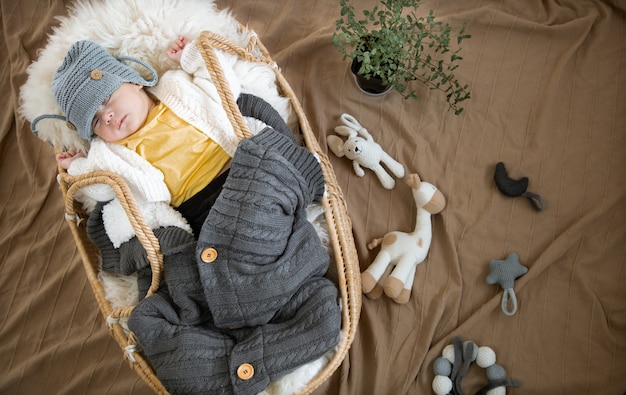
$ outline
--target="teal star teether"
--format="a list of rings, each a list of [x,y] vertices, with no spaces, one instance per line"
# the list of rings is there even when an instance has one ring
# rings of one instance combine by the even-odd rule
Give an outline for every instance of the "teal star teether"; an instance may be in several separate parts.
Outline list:
[[[511,253],[503,260],[490,260],[490,273],[485,280],[489,285],[498,284],[503,288],[504,292],[501,305],[503,312],[507,315],[511,316],[515,314],[517,310],[517,301],[513,287],[515,279],[527,273],[528,269],[519,262],[519,257],[517,253]],[[512,307],[509,311],[508,307],[509,297],[511,301]]]

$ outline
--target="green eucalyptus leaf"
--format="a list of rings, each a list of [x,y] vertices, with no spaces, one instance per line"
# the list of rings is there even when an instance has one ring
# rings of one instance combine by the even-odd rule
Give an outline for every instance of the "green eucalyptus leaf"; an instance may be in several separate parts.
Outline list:
[[[362,17],[356,18],[353,3],[357,0],[338,0],[341,7],[340,18],[336,22],[336,31],[332,36],[333,43],[346,58],[358,59],[361,63],[359,74],[365,77],[377,76],[389,83],[406,98],[417,98],[414,90],[408,90],[408,82],[418,80],[427,85],[428,89],[437,89],[445,93],[449,105],[458,115],[463,109],[456,105],[469,98],[470,94],[467,84],[462,87],[452,72],[459,67],[458,62],[463,59],[459,53],[462,48],[451,48],[451,40],[454,35],[452,27],[447,23],[437,20],[431,9],[426,16],[419,16],[416,12],[422,0],[381,0],[379,4],[368,10],[363,10]],[[463,21],[456,36],[457,45],[472,36],[466,32],[467,25]]]

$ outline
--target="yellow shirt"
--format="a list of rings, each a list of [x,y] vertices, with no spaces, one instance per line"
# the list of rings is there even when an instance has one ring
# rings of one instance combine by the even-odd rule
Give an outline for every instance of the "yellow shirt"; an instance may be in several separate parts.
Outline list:
[[[139,130],[118,143],[134,151],[163,173],[165,182],[172,197],[172,206],[177,207],[205,187],[219,174],[230,158],[222,148],[205,134],[177,116],[165,104],[159,103],[150,112],[143,127]]]

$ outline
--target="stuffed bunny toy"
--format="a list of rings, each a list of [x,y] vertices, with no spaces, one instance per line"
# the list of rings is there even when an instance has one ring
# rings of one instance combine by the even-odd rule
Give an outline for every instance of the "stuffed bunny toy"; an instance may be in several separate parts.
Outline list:
[[[353,161],[353,167],[357,176],[362,177],[366,174],[364,168],[371,169],[377,176],[383,187],[387,189],[392,189],[395,185],[395,181],[388,173],[384,166],[397,178],[404,178],[404,166],[398,162],[385,152],[379,144],[375,142],[373,138],[366,129],[362,127],[354,117],[348,114],[342,114],[340,118],[343,124],[339,126],[335,127],[335,132],[340,135],[348,137],[345,141],[339,136],[331,135],[327,137],[327,143],[332,152],[339,157],[345,156],[349,159]]]

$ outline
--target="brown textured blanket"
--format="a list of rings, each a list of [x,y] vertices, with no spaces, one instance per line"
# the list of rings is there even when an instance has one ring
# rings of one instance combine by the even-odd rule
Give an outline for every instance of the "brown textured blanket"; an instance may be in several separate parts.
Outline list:
[[[425,1],[422,7],[456,26],[465,20],[472,38],[463,42],[463,59],[457,75],[470,85],[472,95],[460,117],[447,110],[442,94],[417,85],[419,100],[404,100],[395,92],[382,97],[369,97],[357,90],[345,62],[331,41],[339,9],[338,0],[302,1],[222,0],[219,7],[231,7],[237,20],[254,28],[300,99],[323,148],[343,112],[352,114],[406,170],[437,186],[448,200],[445,210],[433,217],[433,238],[428,257],[417,268],[410,302],[399,306],[386,297],[376,300],[364,298],[359,328],[349,355],[334,375],[315,392],[321,394],[432,394],[433,362],[456,335],[494,349],[509,378],[520,380],[523,386],[509,389],[509,394],[622,394],[626,392],[626,74],[626,5],[619,0],[515,1]],[[69,1],[1,1],[0,76],[6,104],[0,118],[1,174],[0,215],[0,394],[144,394],[150,391],[143,381],[128,367],[116,342],[110,337],[86,280],[72,236],[64,218],[52,148],[30,133],[29,126],[17,113],[19,88],[26,79],[25,69],[36,57]],[[393,190],[385,190],[369,169],[363,178],[356,177],[350,160],[330,155],[351,216],[362,270],[370,264],[379,250],[368,251],[367,242],[392,230],[413,230],[416,210],[409,187],[401,180]],[[514,251],[529,271],[514,282],[519,311],[511,317],[500,309],[503,289],[486,283],[490,260],[501,260]],[[505,197],[495,186],[493,172],[498,161],[504,162],[512,178],[529,177],[529,189],[545,198],[546,210],[536,212],[526,199]],[[484,371],[473,366],[462,383],[466,393],[473,393],[487,382]],[[365,0],[357,2],[360,8],[376,2]]]

